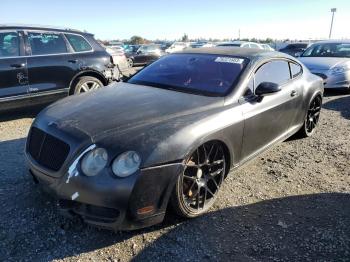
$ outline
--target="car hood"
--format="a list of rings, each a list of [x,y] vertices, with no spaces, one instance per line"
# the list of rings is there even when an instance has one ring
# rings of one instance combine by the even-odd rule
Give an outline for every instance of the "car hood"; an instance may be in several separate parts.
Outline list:
[[[350,63],[350,59],[348,58],[328,57],[300,57],[299,60],[310,70],[328,70],[333,68],[334,67],[339,66]]]
[[[83,132],[90,137],[92,141],[120,132],[125,133],[134,130],[139,130],[148,125],[155,125],[161,122],[187,115],[198,113],[224,104],[224,98],[220,97],[210,97],[168,90],[146,86],[123,83],[116,83],[96,91],[66,98],[46,108],[37,118],[38,121],[46,121],[44,125],[50,125],[54,124],[59,129],[68,132],[72,130]]]

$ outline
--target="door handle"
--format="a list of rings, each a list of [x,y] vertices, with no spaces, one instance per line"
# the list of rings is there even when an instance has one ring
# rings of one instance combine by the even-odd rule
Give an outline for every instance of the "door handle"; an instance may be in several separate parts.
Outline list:
[[[10,67],[15,68],[21,68],[26,66],[26,64],[25,63],[22,63],[18,64],[11,64]]]
[[[290,95],[292,96],[290,97],[293,97],[297,95],[297,91],[293,90]]]
[[[69,63],[77,63],[79,61],[77,60],[71,59],[73,60],[68,60]]]

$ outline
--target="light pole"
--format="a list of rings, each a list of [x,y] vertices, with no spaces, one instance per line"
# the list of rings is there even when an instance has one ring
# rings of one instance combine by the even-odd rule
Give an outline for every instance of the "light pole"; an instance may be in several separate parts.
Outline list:
[[[329,39],[331,38],[332,30],[333,26],[334,14],[337,10],[336,8],[332,8],[331,10],[332,14],[331,24],[330,28]]]

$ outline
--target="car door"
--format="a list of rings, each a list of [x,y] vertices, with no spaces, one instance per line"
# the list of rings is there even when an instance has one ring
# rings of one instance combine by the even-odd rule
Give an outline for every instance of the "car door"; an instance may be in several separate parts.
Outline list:
[[[148,64],[153,62],[159,58],[161,54],[161,50],[157,47],[151,47],[148,51],[147,55],[145,57],[145,63]]]
[[[247,96],[242,106],[244,121],[244,130],[242,152],[242,159],[248,158],[264,148],[274,141],[283,136],[289,129],[296,115],[296,108],[299,96],[296,92],[294,83],[291,80],[290,71],[288,61],[282,60],[272,60],[262,65],[253,75],[250,88],[250,92],[246,92]],[[271,95],[260,97],[255,96],[254,92],[256,88],[261,82],[271,82],[280,85],[281,90]]]
[[[28,75],[26,58],[22,55],[24,54],[22,33],[15,30],[6,30],[8,31],[1,30],[0,33],[0,98],[6,98],[27,95],[28,91]]]
[[[27,59],[29,83],[29,89],[31,93],[48,92],[67,91],[71,81],[78,67],[77,61],[71,57],[68,44],[62,34],[57,32],[35,31],[26,31],[26,41],[31,54]]]

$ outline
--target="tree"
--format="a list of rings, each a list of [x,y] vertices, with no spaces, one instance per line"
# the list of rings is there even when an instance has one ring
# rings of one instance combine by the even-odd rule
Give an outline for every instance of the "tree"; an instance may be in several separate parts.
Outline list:
[[[185,33],[182,37],[182,42],[187,42],[189,39],[187,34]]]
[[[143,44],[147,42],[148,41],[143,38],[139,36],[132,36],[130,39],[130,44],[137,45]]]

